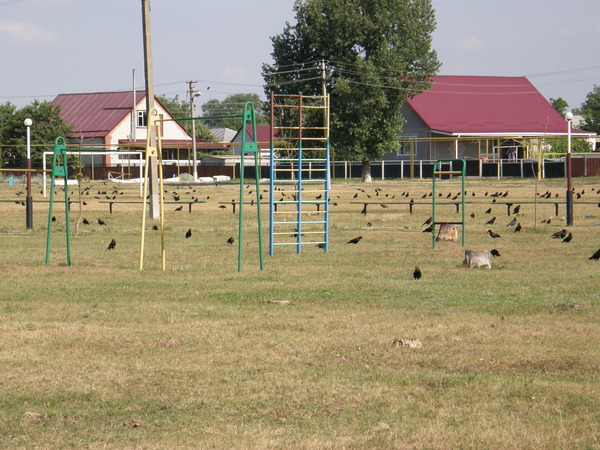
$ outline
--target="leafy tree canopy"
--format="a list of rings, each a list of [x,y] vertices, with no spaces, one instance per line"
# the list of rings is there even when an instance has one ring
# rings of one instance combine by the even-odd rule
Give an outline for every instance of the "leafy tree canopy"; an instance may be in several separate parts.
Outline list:
[[[561,97],[560,97],[556,99],[552,98],[549,100],[551,104],[556,111],[563,116],[565,115],[568,110],[569,106],[567,102]]]
[[[162,105],[166,108],[173,118],[181,119],[182,118],[190,118],[191,114],[191,105],[189,101],[181,99],[177,95],[171,99],[165,96],[157,96]],[[214,138],[210,132],[209,128],[201,121],[196,121],[195,127],[196,129],[196,138],[210,141],[214,141]],[[192,132],[192,121],[188,120],[184,121],[179,121],[180,124],[191,136]],[[198,116],[198,108],[195,109],[196,116]]]
[[[398,135],[404,123],[400,110],[407,99],[430,87],[430,80],[440,67],[436,52],[431,48],[432,34],[436,26],[434,11],[430,0],[296,0],[294,7],[296,14],[296,24],[287,23],[282,33],[272,37],[274,64],[263,64],[263,73],[267,93],[295,94],[322,95],[321,74],[316,71],[320,60],[327,60],[326,85],[331,97],[331,144],[338,156],[362,162],[367,172],[370,161],[398,148]]]
[[[594,85],[593,89],[586,97],[586,99],[581,106],[581,111],[580,111],[584,118],[584,122],[580,128],[586,131],[591,131],[600,134],[600,86]]]
[[[204,116],[238,115],[242,113],[244,106],[247,102],[252,102],[255,108],[255,116],[257,124],[268,124],[267,116],[264,111],[262,102],[258,94],[252,93],[238,93],[227,96],[222,102],[216,99],[209,100],[202,105],[202,111]],[[229,128],[236,131],[241,128],[241,118],[224,118],[220,119],[210,119],[204,122],[211,128]]]
[[[0,127],[1,163],[3,167],[24,167],[26,159],[26,128],[23,121],[27,118],[32,119],[31,134],[31,157],[33,167],[40,167],[42,163],[42,153],[49,149],[36,147],[38,145],[52,145],[57,136],[66,136],[72,132],[72,128],[63,121],[60,116],[60,106],[49,103],[51,102],[34,100],[31,104],[19,109],[14,105],[8,102],[0,106]]]

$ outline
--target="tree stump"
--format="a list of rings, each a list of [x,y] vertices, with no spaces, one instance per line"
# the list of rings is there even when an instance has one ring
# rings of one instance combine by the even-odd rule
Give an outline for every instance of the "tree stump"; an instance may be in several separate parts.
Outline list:
[[[472,268],[484,266],[491,270],[492,266],[490,252],[488,251],[476,251],[466,250],[464,259],[463,264],[470,268]]]
[[[458,238],[458,226],[454,224],[441,224],[439,230],[438,235],[436,239],[438,241],[456,241]]]

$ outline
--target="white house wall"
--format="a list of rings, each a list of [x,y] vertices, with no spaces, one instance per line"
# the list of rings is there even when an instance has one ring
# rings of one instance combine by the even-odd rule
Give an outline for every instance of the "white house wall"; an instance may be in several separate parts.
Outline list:
[[[111,150],[118,150],[120,140],[129,140],[131,132],[131,113],[129,113],[106,138]],[[187,140],[191,141],[191,138],[185,130],[175,121],[163,122],[163,134],[161,138],[167,140]],[[136,140],[147,140],[147,127],[137,127],[137,111],[145,110],[145,97],[137,106],[135,114],[136,127],[135,136]],[[171,118],[170,114],[164,110],[158,102],[154,104],[160,117],[161,113],[164,118]],[[117,165],[118,155],[110,155],[110,165]]]

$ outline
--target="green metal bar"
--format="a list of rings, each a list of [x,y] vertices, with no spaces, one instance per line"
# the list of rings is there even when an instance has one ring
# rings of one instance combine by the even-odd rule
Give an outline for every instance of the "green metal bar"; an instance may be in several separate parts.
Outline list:
[[[67,259],[67,265],[71,267],[71,257],[70,234],[70,211],[69,202],[68,179],[68,170],[66,152],[66,146],[62,151],[62,156],[64,171],[64,181],[65,203],[66,231],[66,237]]]
[[[170,121],[177,121],[202,120],[220,119],[229,118],[245,118],[244,114],[238,114],[234,115],[226,115],[204,116],[200,117],[184,118],[178,118],[164,119],[160,120],[163,122]]]

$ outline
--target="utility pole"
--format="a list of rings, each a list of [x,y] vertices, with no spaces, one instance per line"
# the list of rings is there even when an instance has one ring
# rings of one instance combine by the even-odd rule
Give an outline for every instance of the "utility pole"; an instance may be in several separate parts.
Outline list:
[[[321,60],[321,73],[322,93],[324,105],[325,106],[324,113],[324,117],[325,137],[327,140],[327,144],[329,141],[329,100],[327,95],[326,78],[326,67],[325,60]],[[327,174],[329,174],[328,181],[328,186],[331,186],[331,168],[328,168]],[[331,149],[330,152],[330,164],[333,162],[331,156]]]
[[[150,112],[154,107],[154,92],[153,69],[150,19],[150,0],[141,0],[142,4],[143,32],[144,59],[145,79],[147,123],[149,125]],[[153,155],[149,159],[148,177],[149,189],[149,212],[152,219],[156,219],[160,218],[159,199],[158,176],[158,165],[157,156]],[[148,126],[147,131],[151,144],[156,147],[156,128]]]
[[[196,81],[188,81],[189,89],[190,103],[192,123],[192,141],[193,163],[193,175],[194,181],[197,181],[197,162],[196,139],[195,114],[194,98],[201,95],[201,93],[195,90]]]

